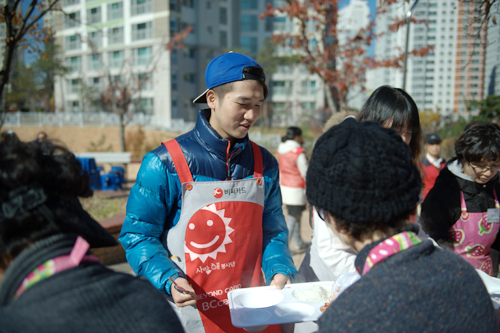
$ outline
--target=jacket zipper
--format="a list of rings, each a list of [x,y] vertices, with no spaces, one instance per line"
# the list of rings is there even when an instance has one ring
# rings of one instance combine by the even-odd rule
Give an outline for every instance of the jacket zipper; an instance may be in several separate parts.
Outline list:
[[[241,148],[240,146],[239,148],[230,155],[229,154],[230,145],[231,145],[229,141],[228,143],[228,147],[226,152],[226,156],[228,156],[226,160],[227,176],[227,180],[231,180],[230,163],[232,157],[237,153],[238,153]]]

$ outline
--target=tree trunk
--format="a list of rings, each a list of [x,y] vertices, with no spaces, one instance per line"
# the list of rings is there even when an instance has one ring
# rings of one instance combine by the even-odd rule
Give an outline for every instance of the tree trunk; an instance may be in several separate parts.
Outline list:
[[[125,139],[124,135],[125,129],[124,117],[124,113],[119,113],[119,128],[120,142],[120,146],[121,152],[125,152]]]
[[[336,89],[325,84],[325,92],[326,96],[327,104],[330,109],[332,114],[333,114],[340,111],[336,102],[334,99],[334,96],[333,91]]]

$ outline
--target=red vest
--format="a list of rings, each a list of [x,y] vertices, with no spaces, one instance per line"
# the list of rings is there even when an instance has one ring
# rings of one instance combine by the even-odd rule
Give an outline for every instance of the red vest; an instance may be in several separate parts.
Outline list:
[[[424,180],[423,195],[423,199],[426,199],[425,198],[434,185],[437,178],[441,170],[445,167],[446,163],[441,161],[440,165],[440,169],[437,168],[424,157],[421,164],[424,172]]]
[[[291,187],[301,188],[305,188],[305,181],[303,177],[302,177],[296,164],[297,159],[300,154],[306,151],[301,147],[297,147],[285,154],[278,154],[279,167],[280,173],[280,181],[281,185]]]

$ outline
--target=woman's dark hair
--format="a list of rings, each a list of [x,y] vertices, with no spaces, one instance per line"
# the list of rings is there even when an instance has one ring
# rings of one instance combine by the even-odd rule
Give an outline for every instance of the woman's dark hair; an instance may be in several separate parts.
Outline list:
[[[5,269],[10,261],[31,244],[36,241],[58,233],[69,232],[76,233],[74,226],[82,222],[77,218],[79,209],[83,210],[79,204],[77,196],[87,197],[92,195],[92,191],[89,187],[89,178],[87,173],[82,173],[82,166],[73,154],[63,147],[51,144],[49,150],[46,145],[36,142],[21,142],[14,133],[1,133],[0,138],[0,269]]]
[[[489,123],[487,124],[481,124],[471,127],[462,134],[457,140],[455,144],[455,153],[460,162],[465,162],[498,161],[500,158],[500,128],[497,124]]]
[[[302,130],[298,127],[288,127],[287,130],[286,135],[281,138],[282,142],[284,142],[288,140],[293,140],[295,137],[303,135],[302,134]]]
[[[415,209],[413,209],[396,216],[387,222],[387,220],[381,221],[374,220],[367,223],[355,223],[346,221],[333,215],[332,215],[335,220],[335,223],[340,231],[347,233],[353,238],[358,241],[362,241],[363,236],[368,235],[376,231],[380,231],[387,234],[391,231],[397,232],[401,232],[405,227],[407,225],[407,221],[410,215],[415,214]],[[324,220],[328,223],[333,223],[329,219],[329,217],[327,213]]]
[[[408,93],[401,89],[388,86],[381,86],[374,91],[362,107],[357,117],[357,121],[375,121],[383,125],[392,120],[391,128],[398,130],[403,129],[407,124],[412,133],[411,141],[409,145],[411,150],[413,163],[417,164],[422,150],[422,133],[419,118],[419,114],[417,106],[414,101]]]

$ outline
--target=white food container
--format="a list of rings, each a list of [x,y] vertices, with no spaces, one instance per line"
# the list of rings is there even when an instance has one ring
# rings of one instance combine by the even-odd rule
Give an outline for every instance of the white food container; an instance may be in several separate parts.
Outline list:
[[[244,328],[249,328],[254,327],[259,330],[263,330],[266,326],[277,324],[294,323],[317,320],[323,313],[320,309],[325,306],[334,283],[333,281],[315,282],[291,284],[286,284],[283,290],[278,290],[275,286],[271,286],[247,288],[233,290],[228,293],[228,300],[232,323],[235,327]],[[303,289],[309,289],[313,286],[320,286],[326,290],[328,296],[327,299],[319,302],[310,302],[299,300],[294,296],[294,292]]]

